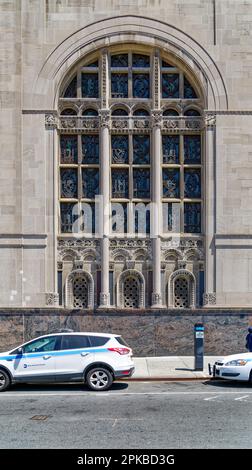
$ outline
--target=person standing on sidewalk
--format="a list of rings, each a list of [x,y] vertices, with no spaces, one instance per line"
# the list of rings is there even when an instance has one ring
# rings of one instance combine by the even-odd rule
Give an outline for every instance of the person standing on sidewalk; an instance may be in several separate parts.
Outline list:
[[[252,327],[249,327],[248,330],[249,333],[247,334],[246,339],[246,347],[250,353],[251,351],[252,353]]]

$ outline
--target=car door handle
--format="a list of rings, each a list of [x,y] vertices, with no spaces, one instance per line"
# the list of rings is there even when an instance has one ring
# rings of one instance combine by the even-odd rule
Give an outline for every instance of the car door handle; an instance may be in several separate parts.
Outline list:
[[[85,352],[81,353],[81,356],[84,357],[90,354],[88,353],[83,353]]]
[[[43,359],[47,360],[47,359],[51,358],[51,355],[46,355],[42,357],[44,358]]]

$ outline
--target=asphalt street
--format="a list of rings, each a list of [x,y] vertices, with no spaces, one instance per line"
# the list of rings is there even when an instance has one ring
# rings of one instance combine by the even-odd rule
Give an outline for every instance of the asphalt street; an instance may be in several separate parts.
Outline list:
[[[9,391],[0,394],[0,449],[36,448],[107,449],[119,448],[126,449],[139,449],[154,448],[158,449],[199,448],[252,448],[252,387],[244,383],[203,381],[201,382],[147,382],[116,382],[110,392],[91,392],[85,386],[68,384],[69,385],[39,386],[35,385],[15,386]]]

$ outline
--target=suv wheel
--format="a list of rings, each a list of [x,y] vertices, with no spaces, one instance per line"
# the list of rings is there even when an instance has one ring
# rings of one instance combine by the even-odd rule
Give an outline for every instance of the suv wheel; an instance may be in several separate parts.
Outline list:
[[[97,391],[101,391],[108,390],[111,386],[113,382],[113,379],[112,375],[109,370],[105,368],[98,367],[90,370],[87,375],[86,380],[88,387],[93,390]]]
[[[10,379],[8,375],[4,370],[0,370],[0,392],[4,391],[9,388],[10,384]]]

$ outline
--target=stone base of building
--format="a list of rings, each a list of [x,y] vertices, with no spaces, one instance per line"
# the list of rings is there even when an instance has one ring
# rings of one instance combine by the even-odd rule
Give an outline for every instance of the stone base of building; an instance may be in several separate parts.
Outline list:
[[[246,352],[245,345],[245,338],[248,326],[252,324],[252,309],[217,309],[173,310],[137,310],[123,311],[113,309],[105,310],[70,310],[59,308],[52,308],[48,309],[0,309],[0,351],[7,350],[40,335],[56,332],[60,329],[67,328],[77,331],[86,331],[116,333],[121,334],[132,348],[135,356],[193,355],[194,347],[194,339],[193,332],[195,323],[202,322],[205,326],[205,355],[225,355],[240,352]]]

